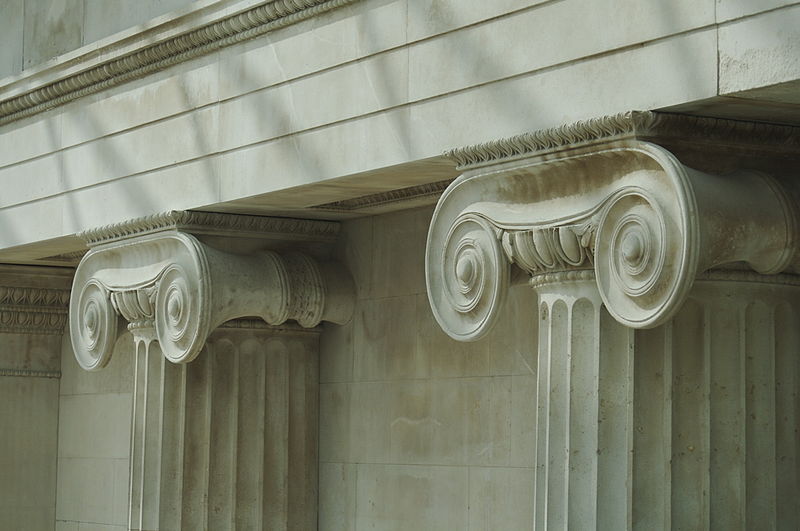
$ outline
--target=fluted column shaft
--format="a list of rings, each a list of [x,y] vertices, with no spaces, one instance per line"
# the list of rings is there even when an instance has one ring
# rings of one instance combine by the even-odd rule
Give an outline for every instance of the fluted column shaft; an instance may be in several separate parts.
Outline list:
[[[139,342],[137,351],[130,501],[130,526],[131,530],[225,529],[315,529],[317,518],[318,346],[318,331],[289,328],[250,327],[246,320],[244,326],[220,328],[213,332],[201,354],[190,364],[175,365],[165,359],[156,343]]]
[[[605,309],[590,272],[565,273],[562,281],[538,286],[540,330],[535,512],[536,529],[797,529],[800,522],[796,500],[800,495],[800,397],[800,332],[797,327],[800,308],[800,290],[791,279],[740,273],[717,273],[698,280],[685,305],[670,322],[654,329],[634,331],[616,322]]]

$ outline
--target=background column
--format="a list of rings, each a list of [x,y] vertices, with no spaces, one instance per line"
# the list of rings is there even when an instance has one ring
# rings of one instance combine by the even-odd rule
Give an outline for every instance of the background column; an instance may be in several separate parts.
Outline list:
[[[259,321],[236,320],[214,331],[198,358],[187,364],[175,365],[164,358],[156,342],[137,346],[131,481],[130,526],[133,530],[214,529],[315,529],[317,524],[318,356],[318,329],[303,329],[298,326],[271,327]]]

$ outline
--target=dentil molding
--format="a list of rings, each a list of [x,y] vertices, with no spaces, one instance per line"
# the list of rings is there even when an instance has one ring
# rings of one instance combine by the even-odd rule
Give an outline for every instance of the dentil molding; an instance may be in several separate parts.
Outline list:
[[[75,273],[69,311],[69,323],[73,348],[79,364],[86,370],[98,370],[108,363],[118,336],[128,328],[137,342],[157,341],[165,357],[175,363],[188,363],[199,354],[211,332],[224,323],[237,318],[258,318],[270,325],[279,325],[291,320],[306,328],[316,327],[322,321],[346,323],[353,313],[354,291],[352,279],[342,267],[326,259],[324,250],[335,236],[337,224],[328,222],[188,212],[171,212],[82,233],[91,249],[82,259]]]
[[[667,144],[690,140],[694,136],[731,147],[738,140],[750,150],[766,146],[773,157],[782,147],[790,151],[800,137],[797,129],[693,118],[660,117],[651,113],[629,113],[450,152],[465,172],[444,191],[433,215],[427,244],[426,271],[428,294],[437,321],[453,339],[474,341],[486,333],[496,321],[510,282],[524,278],[534,285],[594,278],[607,311],[620,323],[633,328],[652,328],[669,320],[684,301],[698,274],[723,265],[768,275],[797,272],[798,214],[795,190],[784,181],[757,169],[742,168],[717,174],[688,167],[674,153],[657,144],[661,136]],[[700,160],[697,153],[686,152],[688,158]]]

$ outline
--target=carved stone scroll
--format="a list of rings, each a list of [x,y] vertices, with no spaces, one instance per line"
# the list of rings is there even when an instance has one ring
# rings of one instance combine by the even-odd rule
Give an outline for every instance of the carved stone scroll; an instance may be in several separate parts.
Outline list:
[[[428,295],[437,321],[451,337],[467,342],[482,337],[495,322],[514,272],[536,278],[566,271],[593,270],[603,303],[618,323],[635,328],[652,328],[669,320],[684,301],[699,273],[724,264],[743,263],[758,273],[771,274],[792,270],[798,241],[797,207],[782,183],[759,171],[739,171],[719,176],[685,167],[672,153],[652,143],[634,139],[619,140],[536,158],[519,158],[466,170],[442,195],[433,217],[427,245],[426,264]]]
[[[83,259],[76,270],[69,315],[72,344],[77,360],[85,370],[98,370],[108,363],[114,343],[126,325],[137,341],[158,341],[165,358],[176,363],[187,363],[198,355],[211,332],[224,322],[241,317],[257,317],[274,326],[295,319],[302,327],[315,327],[322,321],[346,323],[353,312],[352,281],[347,273],[336,265],[318,260],[304,253],[263,250],[242,254],[224,251],[204,243],[196,236],[178,231],[164,231],[135,236],[94,247]]]

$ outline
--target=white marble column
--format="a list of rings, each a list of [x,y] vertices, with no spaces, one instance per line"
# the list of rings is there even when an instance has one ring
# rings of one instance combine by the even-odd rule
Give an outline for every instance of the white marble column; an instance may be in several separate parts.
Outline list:
[[[314,529],[317,522],[318,476],[318,339],[321,322],[345,323],[351,318],[354,301],[352,280],[347,272],[324,257],[339,228],[335,223],[176,212],[95,231],[84,235],[92,248],[77,267],[70,310],[71,339],[78,362],[87,370],[99,370],[107,363],[123,326],[132,332],[136,347],[129,509],[129,528],[134,531],[266,529]]]
[[[486,335],[498,318],[509,283],[528,283],[538,292],[538,379],[535,472],[534,517],[536,529],[693,529],[800,529],[800,305],[800,210],[795,182],[782,173],[780,154],[787,131],[746,129],[739,123],[659,118],[647,113],[613,117],[453,151],[464,172],[442,195],[432,219],[426,258],[427,289],[434,315],[444,331],[456,340],[471,341]],[[702,171],[687,166],[658,142],[676,146],[682,156],[704,166]],[[776,175],[746,167],[777,169]]]

